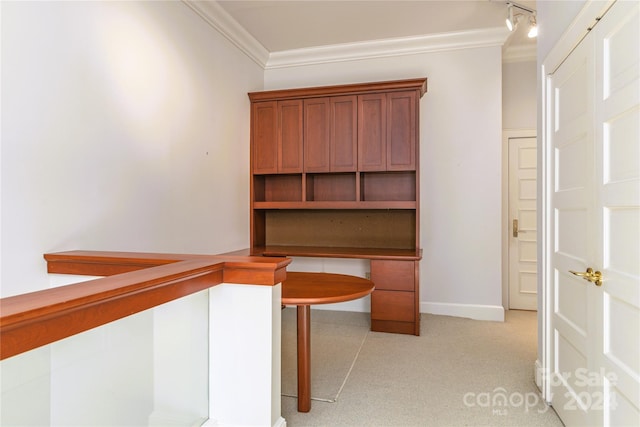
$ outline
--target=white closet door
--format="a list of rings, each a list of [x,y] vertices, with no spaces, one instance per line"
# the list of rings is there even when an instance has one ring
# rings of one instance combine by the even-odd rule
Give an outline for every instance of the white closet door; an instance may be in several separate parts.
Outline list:
[[[640,63],[639,2],[618,1],[550,78],[549,132],[552,151],[550,173],[552,192],[550,214],[552,253],[551,364],[552,404],[566,425],[640,425],[640,186]],[[602,282],[597,281],[596,272],[602,272]],[[590,268],[594,271],[585,277]]]
[[[595,256],[589,242],[593,219],[592,196],[594,192],[594,178],[593,88],[594,74],[592,42],[589,36],[572,53],[551,78],[551,144],[553,152],[551,161],[552,199],[551,227],[554,245],[552,259],[553,272],[552,287],[552,357],[550,370],[552,389],[552,405],[566,425],[587,425],[588,407],[580,397],[589,393],[589,389],[576,378],[575,373],[589,366],[589,339],[593,334],[597,290],[569,271],[584,271],[592,263]]]
[[[597,391],[602,387],[602,400],[603,424],[615,426],[630,425],[640,426],[640,163],[640,3],[636,1],[618,1],[600,24],[595,27],[596,75],[595,104],[595,156],[596,176],[595,191],[596,262],[603,274],[603,285],[598,289],[597,328],[593,334],[595,366],[603,371],[602,384],[597,384]]]

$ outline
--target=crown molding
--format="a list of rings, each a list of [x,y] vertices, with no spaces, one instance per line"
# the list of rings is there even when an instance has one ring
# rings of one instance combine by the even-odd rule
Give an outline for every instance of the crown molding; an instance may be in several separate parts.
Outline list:
[[[501,27],[396,38],[330,45],[274,52],[270,52],[239,24],[215,1],[182,0],[182,2],[194,11],[223,36],[246,55],[265,70],[298,66],[388,57],[494,46],[503,46],[510,33],[506,28]]]
[[[509,35],[508,29],[501,27],[409,37],[395,38],[315,47],[275,52],[270,53],[265,69],[272,69],[328,63],[380,58],[472,48],[495,46],[502,46]]]
[[[503,55],[502,62],[505,63],[528,62],[537,60],[537,49],[535,45],[529,45],[525,46],[510,46],[503,51]]]
[[[210,25],[252,60],[264,69],[269,58],[269,51],[263,46],[249,33],[232,18],[217,2],[212,1],[181,0],[185,4],[200,16]]]

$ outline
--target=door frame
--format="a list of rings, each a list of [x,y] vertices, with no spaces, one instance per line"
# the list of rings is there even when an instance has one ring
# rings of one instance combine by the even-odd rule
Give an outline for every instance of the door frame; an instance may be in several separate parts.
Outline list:
[[[552,358],[551,347],[553,336],[551,325],[552,307],[552,278],[551,259],[554,249],[550,227],[552,190],[549,171],[553,150],[550,144],[549,113],[553,95],[550,91],[549,77],[565,60],[616,0],[608,0],[604,2],[596,0],[588,0],[566,31],[553,47],[540,65],[538,74],[539,82],[540,110],[538,116],[538,212],[538,358],[535,363],[535,381],[542,394],[542,398],[547,402],[551,402],[551,384],[549,372]]]
[[[502,138],[502,304],[505,311],[509,310],[509,244],[511,228],[510,229],[509,208],[509,140],[519,138],[537,138],[537,134],[536,129],[530,128],[522,129],[503,129]],[[536,211],[539,207],[540,206],[536,206]]]

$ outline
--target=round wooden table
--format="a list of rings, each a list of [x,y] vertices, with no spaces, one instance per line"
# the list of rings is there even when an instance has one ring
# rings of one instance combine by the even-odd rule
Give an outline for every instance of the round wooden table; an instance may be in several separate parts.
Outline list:
[[[287,272],[286,278],[282,285],[282,304],[287,305],[297,305],[297,360],[298,382],[298,412],[309,412],[311,404],[310,347],[310,305],[315,304],[324,304],[335,303],[353,300],[366,296],[374,290],[374,284],[370,280],[350,275],[326,273]]]

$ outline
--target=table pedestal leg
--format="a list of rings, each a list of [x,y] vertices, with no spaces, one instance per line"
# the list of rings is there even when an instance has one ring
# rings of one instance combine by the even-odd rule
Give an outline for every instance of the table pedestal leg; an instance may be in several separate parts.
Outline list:
[[[309,412],[311,407],[311,388],[310,365],[310,305],[297,305],[297,361],[298,383],[298,412]]]

